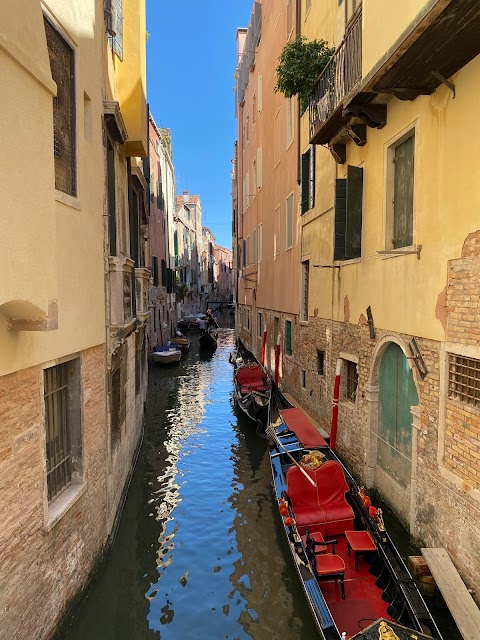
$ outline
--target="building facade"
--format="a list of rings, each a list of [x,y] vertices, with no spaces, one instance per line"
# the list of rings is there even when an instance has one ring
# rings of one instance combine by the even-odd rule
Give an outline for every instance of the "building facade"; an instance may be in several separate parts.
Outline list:
[[[202,210],[199,196],[191,195],[185,190],[181,196],[176,195],[176,208],[174,246],[177,284],[177,318],[179,319],[185,315],[194,314],[205,311],[205,299],[202,289],[203,278],[202,271],[202,252],[203,248],[202,231]]]
[[[150,292],[150,301],[151,313],[148,330],[148,340],[150,351],[156,345],[163,344],[172,337],[176,324],[176,316],[174,234],[174,220],[176,209],[174,168],[171,155],[171,138],[170,131],[166,129],[158,129],[151,114],[149,120],[149,165],[150,193],[149,240],[151,273],[153,282]]]
[[[214,271],[215,293],[215,297],[220,300],[233,300],[233,259],[232,250],[216,244],[214,246]]]
[[[202,281],[200,294],[205,307],[208,307],[208,302],[216,297],[215,264],[215,253],[214,255],[215,238],[211,231],[208,227],[202,227]]]
[[[298,220],[299,193],[297,181],[297,167],[299,136],[298,125],[298,109],[295,99],[287,99],[274,91],[276,81],[275,70],[283,46],[297,35],[294,3],[280,0],[269,0],[262,3],[255,2],[248,29],[237,30],[236,109],[238,132],[232,175],[236,188],[234,198],[234,242],[236,257],[235,287],[236,291],[236,327],[241,340],[257,355],[261,354],[263,333],[267,331],[267,349],[266,366],[273,372],[275,345],[279,338],[283,346],[280,373],[281,383],[288,387],[294,365],[292,357],[292,343],[298,323],[299,301],[298,267],[300,259]]]
[[[0,584],[0,636],[7,638],[49,638],[73,596],[82,588],[114,528],[115,519],[141,429],[144,380],[141,366],[138,395],[134,363],[142,343],[138,337],[144,314],[141,295],[135,297],[136,284],[145,278],[141,261],[132,259],[128,249],[130,215],[128,182],[139,193],[136,156],[146,155],[146,109],[141,92],[132,100],[132,87],[144,87],[145,11],[141,0],[123,0],[123,17],[117,13],[116,38],[106,32],[115,30],[103,2],[73,3],[18,0],[2,11],[0,68],[5,90],[1,100],[0,131],[4,153],[0,165],[0,188],[2,199],[0,264],[3,275],[0,284],[0,509],[2,514]],[[116,412],[116,382],[108,369],[122,340],[129,341],[124,350],[123,388],[130,401],[124,405],[126,417],[117,430],[110,416]],[[115,252],[110,252],[109,223],[113,200],[116,214],[124,213]],[[125,310],[134,319],[130,336],[125,334]],[[116,290],[114,270],[122,269],[122,285]],[[120,44],[129,60],[123,66]],[[113,163],[118,175],[112,181]],[[138,208],[139,231],[142,214]]]
[[[295,397],[328,431],[330,422],[336,361],[343,362],[337,449],[361,482],[376,488],[421,545],[446,548],[468,587],[479,594],[480,511],[480,419],[478,393],[480,373],[478,269],[480,265],[476,149],[471,143],[480,71],[480,44],[474,34],[480,23],[478,3],[428,2],[418,0],[402,7],[371,0],[343,2],[333,4],[301,2],[302,35],[309,39],[324,39],[337,50],[322,74],[301,123],[301,210],[300,319],[294,338]]]

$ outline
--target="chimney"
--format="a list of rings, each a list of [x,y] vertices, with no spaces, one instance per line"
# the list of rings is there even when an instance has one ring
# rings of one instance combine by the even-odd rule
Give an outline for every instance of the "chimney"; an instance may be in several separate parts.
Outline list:
[[[184,202],[185,204],[189,202],[189,192],[188,190],[184,190],[183,192],[183,196]]]

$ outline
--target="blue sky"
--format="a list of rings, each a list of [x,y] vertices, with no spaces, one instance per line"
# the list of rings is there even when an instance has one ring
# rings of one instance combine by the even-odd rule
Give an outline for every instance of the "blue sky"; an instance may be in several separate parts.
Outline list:
[[[158,126],[171,129],[178,194],[187,189],[202,200],[203,224],[211,229],[218,244],[231,248],[231,189],[230,174],[236,130],[234,106],[234,74],[236,63],[236,28],[247,27],[254,0],[228,0],[222,3],[217,0],[147,0],[147,97],[151,112]]]

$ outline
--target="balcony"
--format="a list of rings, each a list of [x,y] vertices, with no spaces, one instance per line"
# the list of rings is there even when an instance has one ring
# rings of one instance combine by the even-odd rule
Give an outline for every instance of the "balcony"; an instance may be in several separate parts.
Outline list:
[[[310,143],[315,144],[324,144],[329,142],[349,118],[344,118],[342,114],[344,102],[357,88],[362,78],[362,14],[361,9],[349,25],[343,41],[322,72],[309,103]]]

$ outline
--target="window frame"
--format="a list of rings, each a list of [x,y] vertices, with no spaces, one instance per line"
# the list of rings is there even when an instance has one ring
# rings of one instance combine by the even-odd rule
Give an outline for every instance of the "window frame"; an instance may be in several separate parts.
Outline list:
[[[293,338],[292,325],[292,321],[286,318],[284,325],[285,336],[284,343],[284,348],[286,356],[293,356]]]
[[[418,134],[416,122],[407,127],[386,145],[385,155],[386,173],[386,188],[385,228],[384,247],[385,250],[402,249],[407,249],[415,246],[416,208],[416,192],[417,182],[416,178],[418,157],[417,148]],[[412,241],[410,245],[394,246],[395,212],[394,202],[395,196],[395,155],[396,149],[410,138],[413,138],[413,171],[412,202],[411,227],[412,231]]]

